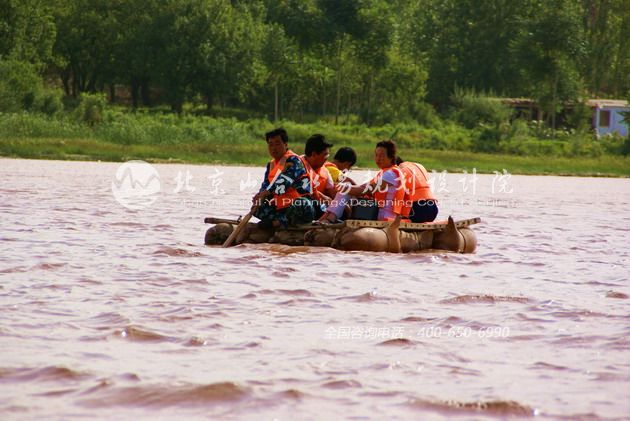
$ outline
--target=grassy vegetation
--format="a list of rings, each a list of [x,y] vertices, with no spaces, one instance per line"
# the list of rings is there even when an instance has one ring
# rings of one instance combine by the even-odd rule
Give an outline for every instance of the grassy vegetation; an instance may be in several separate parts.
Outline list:
[[[368,127],[358,124],[335,125],[325,121],[303,124],[287,121],[274,124],[265,119],[239,120],[235,118],[164,114],[151,112],[130,113],[120,109],[108,109],[99,113],[91,112],[87,120],[85,109],[79,113],[57,115],[53,117],[33,113],[0,114],[0,156],[47,159],[122,161],[140,159],[152,162],[175,162],[229,164],[264,165],[268,159],[263,133],[281,124],[290,134],[290,147],[301,154],[306,137],[314,133],[323,133],[336,146],[352,146],[359,155],[358,167],[374,168],[372,157],[374,145],[377,141],[394,135],[399,145],[399,153],[404,159],[421,162],[430,170],[456,172],[475,170],[481,174],[505,169],[514,174],[549,174],[599,176],[630,176],[630,158],[613,152],[623,147],[624,139],[592,140],[582,135],[567,133],[556,139],[535,138],[522,125],[492,128],[481,126],[469,129],[448,121],[440,121],[432,127],[405,124]],[[497,153],[475,152],[475,145],[489,138]]]

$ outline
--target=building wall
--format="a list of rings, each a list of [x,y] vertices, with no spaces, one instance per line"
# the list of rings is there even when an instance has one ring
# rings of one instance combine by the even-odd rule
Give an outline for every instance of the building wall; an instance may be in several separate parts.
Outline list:
[[[594,124],[598,137],[616,132],[622,136],[628,136],[628,127],[624,122],[624,116],[620,113],[625,112],[630,112],[630,107],[604,107],[600,108],[595,108]],[[608,127],[601,127],[601,123],[600,118],[602,114],[601,111],[610,111],[610,123]]]

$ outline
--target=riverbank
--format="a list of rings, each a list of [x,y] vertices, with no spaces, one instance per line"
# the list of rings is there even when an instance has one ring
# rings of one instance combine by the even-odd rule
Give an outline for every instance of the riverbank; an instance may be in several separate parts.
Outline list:
[[[90,139],[28,138],[7,140],[0,138],[0,156],[16,158],[122,162],[134,159],[144,160],[148,162],[263,166],[269,160],[264,142],[249,144],[236,143],[227,148],[211,145],[195,143],[185,143],[173,145],[123,145]],[[573,157],[575,158],[542,156],[534,157],[488,154],[460,151],[446,151],[406,148],[401,151],[405,159],[423,163],[429,171],[466,172],[489,173],[505,170],[512,174],[586,176],[630,177],[630,158],[604,155],[597,158]],[[359,155],[358,168],[374,168],[371,156],[373,144],[353,145]]]
[[[265,119],[240,120],[235,118],[164,114],[150,111],[131,113],[120,109],[106,108],[95,115],[99,118],[88,122],[70,113],[51,116],[30,113],[0,114],[0,156],[36,159],[110,161],[119,162],[135,159],[156,162],[262,166],[269,160],[263,134],[277,125],[285,127],[290,135],[289,146],[298,153],[303,152],[304,141],[313,133],[323,133],[333,145],[332,154],[339,146],[350,146],[357,151],[359,168],[374,168],[373,153],[375,142],[394,137],[399,147],[399,155],[406,160],[421,162],[431,171],[490,173],[505,170],[513,174],[630,177],[630,158],[619,153],[623,140],[614,138],[597,140],[584,134],[557,132],[558,138],[549,139],[518,122],[506,128],[490,129],[486,127],[467,129],[451,122],[443,121],[429,128],[415,124],[402,124],[373,127],[357,124],[336,125],[326,121],[303,123],[288,121],[273,123]],[[495,148],[491,154],[486,151],[489,147]]]

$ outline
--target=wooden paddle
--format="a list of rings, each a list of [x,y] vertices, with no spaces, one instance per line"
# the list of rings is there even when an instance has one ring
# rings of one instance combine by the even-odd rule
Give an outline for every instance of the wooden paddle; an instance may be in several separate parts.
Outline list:
[[[240,222],[230,235],[223,244],[222,247],[225,248],[229,247],[233,244],[237,237],[243,230],[259,206],[255,205],[251,208],[250,212],[243,217]]]

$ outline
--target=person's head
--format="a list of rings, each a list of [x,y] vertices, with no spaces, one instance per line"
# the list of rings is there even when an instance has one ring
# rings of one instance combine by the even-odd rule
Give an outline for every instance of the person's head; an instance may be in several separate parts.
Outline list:
[[[288,135],[285,129],[281,128],[277,128],[271,131],[270,131],[265,134],[265,138],[268,146],[268,152],[273,158],[277,160],[281,159],[283,155],[287,152],[288,148]]]
[[[333,145],[326,142],[325,137],[320,134],[313,134],[307,141],[305,147],[305,155],[309,163],[314,169],[318,169],[325,163],[328,158],[330,153],[330,149]]]
[[[397,150],[395,142],[392,140],[384,140],[377,143],[375,150],[375,162],[378,167],[382,169],[390,167],[395,165],[396,159],[396,154]]]
[[[348,147],[342,147],[337,150],[334,156],[334,161],[337,167],[338,168],[343,171],[346,170],[350,170],[353,165],[355,165],[357,158],[356,152],[352,148]]]

